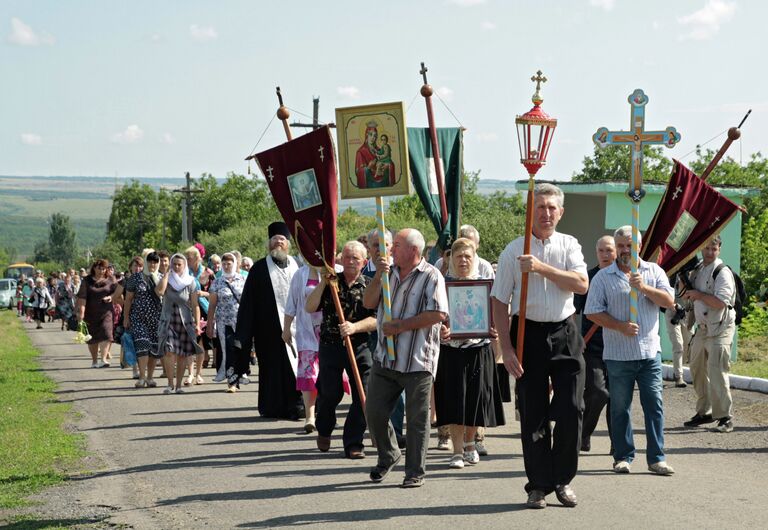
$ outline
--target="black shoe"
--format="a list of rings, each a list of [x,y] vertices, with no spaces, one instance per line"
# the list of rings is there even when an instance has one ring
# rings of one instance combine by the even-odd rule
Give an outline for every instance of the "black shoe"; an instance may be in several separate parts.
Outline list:
[[[697,413],[688,421],[684,422],[684,426],[689,427],[693,427],[714,422],[712,415],[710,414],[701,415]]]
[[[398,448],[402,450],[406,448],[406,437],[404,436],[397,436],[397,442]]]
[[[563,506],[569,507],[573,507],[577,506],[578,502],[577,498],[570,485],[557,485],[555,488],[555,493],[557,498]]]
[[[582,440],[582,442],[580,450],[583,452],[590,452],[591,448],[591,441],[589,440]]]
[[[377,465],[371,469],[369,476],[370,480],[375,483],[381,483],[388,474],[401,459],[403,455],[399,455],[389,466],[383,466]]]
[[[733,423],[731,417],[725,417],[718,420],[718,424],[713,429],[714,432],[729,433],[733,431]]]

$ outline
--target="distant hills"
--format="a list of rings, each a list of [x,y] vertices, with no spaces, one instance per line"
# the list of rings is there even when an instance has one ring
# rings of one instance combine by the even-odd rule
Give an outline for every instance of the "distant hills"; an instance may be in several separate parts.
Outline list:
[[[115,190],[133,180],[149,185],[156,189],[175,189],[185,186],[184,178],[139,178],[84,176],[48,176],[32,177],[0,176],[0,248],[14,247],[19,258],[32,254],[35,243],[47,238],[48,229],[46,221],[52,213],[60,212],[71,217],[77,234],[78,246],[93,246],[103,241],[106,231],[106,225],[111,209],[111,200]],[[489,179],[481,179],[478,183],[478,191],[483,194],[490,194],[499,191],[514,193],[514,181]],[[365,215],[375,215],[375,202],[371,199],[341,200],[339,209],[344,210],[350,207]]]

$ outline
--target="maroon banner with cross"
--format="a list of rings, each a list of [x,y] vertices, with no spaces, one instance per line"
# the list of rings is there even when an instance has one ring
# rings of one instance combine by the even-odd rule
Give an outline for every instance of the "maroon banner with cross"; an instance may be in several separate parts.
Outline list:
[[[258,154],[254,157],[267,182],[279,211],[292,234],[306,262],[317,267],[325,266],[333,270],[336,246],[337,176],[334,145],[329,127],[325,126],[286,143]]]
[[[739,207],[700,178],[688,168],[678,161],[674,160],[674,168],[664,195],[645,235],[641,256],[645,261],[655,261],[670,275],[674,273],[691,258],[738,213]]]

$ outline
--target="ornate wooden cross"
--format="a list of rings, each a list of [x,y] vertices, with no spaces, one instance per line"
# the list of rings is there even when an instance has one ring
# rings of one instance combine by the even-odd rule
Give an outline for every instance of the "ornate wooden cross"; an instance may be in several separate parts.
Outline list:
[[[593,136],[593,142],[600,148],[612,145],[631,145],[631,156],[632,162],[630,182],[630,186],[627,193],[632,203],[632,251],[631,272],[637,272],[639,257],[639,204],[645,194],[643,187],[642,176],[643,146],[648,145],[664,145],[669,148],[674,147],[680,140],[681,136],[674,127],[668,127],[663,131],[645,131],[645,107],[649,99],[641,89],[636,89],[628,98],[631,108],[631,122],[629,131],[610,131],[604,127],[599,128]],[[636,289],[632,289],[631,293],[630,314],[630,322],[638,323],[638,293]]]

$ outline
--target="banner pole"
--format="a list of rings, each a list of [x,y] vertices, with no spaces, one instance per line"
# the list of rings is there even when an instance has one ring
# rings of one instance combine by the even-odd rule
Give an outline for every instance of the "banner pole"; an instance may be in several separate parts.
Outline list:
[[[377,195],[376,199],[379,249],[381,256],[388,260],[389,257],[386,248],[383,198]],[[389,274],[382,274],[382,291],[384,311],[385,312],[384,321],[388,322],[392,320],[391,301],[389,278]],[[393,337],[389,336],[386,339],[388,360],[393,361],[396,359]]]
[[[353,376],[363,410],[365,410],[366,397],[351,341],[349,337],[345,337],[344,340]],[[292,134],[288,120],[290,116],[288,109],[284,106],[280,87],[276,87],[276,91],[280,106],[277,112],[277,117],[281,120],[288,142],[293,139]],[[332,297],[340,325],[346,321],[340,302],[337,285],[334,281],[330,281],[330,288]],[[334,273],[336,271],[329,271]]]
[[[527,305],[528,283],[529,272],[522,272],[521,276],[520,297],[518,313],[518,326],[516,346],[516,353],[518,361],[522,367],[523,360],[526,310]],[[523,254],[530,254],[531,241],[532,235],[533,201],[534,189],[534,177],[533,173],[529,173],[528,190],[528,194],[526,206],[526,217]]]
[[[444,229],[448,221],[448,216],[446,196],[444,186],[444,181],[443,168],[441,162],[439,147],[434,119],[431,97],[433,93],[433,88],[428,84],[426,73],[428,70],[422,61],[420,73],[423,77],[424,83],[420,90],[421,94],[425,99],[432,151],[441,210],[441,227]]]

